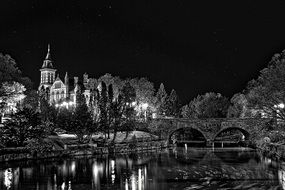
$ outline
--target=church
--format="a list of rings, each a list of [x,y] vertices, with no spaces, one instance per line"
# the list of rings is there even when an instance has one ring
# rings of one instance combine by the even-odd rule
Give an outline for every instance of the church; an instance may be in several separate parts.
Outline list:
[[[54,67],[54,63],[51,58],[50,45],[48,47],[47,54],[43,62],[40,72],[41,76],[40,80],[40,84],[38,90],[40,93],[44,93],[49,103],[55,105],[56,107],[61,106],[66,106],[64,107],[72,106],[76,106],[76,96],[79,90],[83,91],[83,93],[86,99],[87,103],[89,102],[90,94],[90,89],[88,89],[88,74],[85,73],[81,82],[78,77],[69,78],[67,71],[63,80],[62,81],[58,73],[56,77],[56,68]]]

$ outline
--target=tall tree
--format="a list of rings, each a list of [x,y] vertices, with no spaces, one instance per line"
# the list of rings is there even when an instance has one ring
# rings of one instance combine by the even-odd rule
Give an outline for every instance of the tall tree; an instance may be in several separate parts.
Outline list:
[[[50,105],[45,97],[43,95],[38,98],[39,109],[39,114],[41,119],[47,130],[47,132],[51,133],[54,132],[56,120],[57,115],[57,111],[54,105]]]
[[[110,137],[110,129],[113,124],[114,115],[113,106],[114,95],[113,92],[113,86],[111,83],[108,87],[108,92],[107,109],[107,124],[108,140]]]
[[[163,83],[161,83],[157,93],[156,95],[157,107],[158,112],[157,110],[158,115],[160,115],[164,116],[166,113],[167,104],[167,100],[168,96],[166,91],[165,90]]]
[[[136,93],[134,88],[131,86],[129,82],[127,82],[123,87],[122,91],[120,94],[121,96],[119,102],[122,102],[123,105],[122,110],[122,114],[121,122],[120,126],[121,130],[126,132],[126,137],[128,136],[129,132],[133,130],[135,127],[135,118],[136,112],[135,114],[134,106],[132,106],[132,102],[134,102],[136,97]]]
[[[83,93],[79,93],[77,96],[77,98],[76,102],[77,102],[74,113],[74,122],[75,126],[77,126],[76,132],[75,132],[80,141],[84,141],[83,140],[84,135],[90,134],[95,131],[94,126],[97,126],[95,125],[94,125],[91,114],[86,103],[86,101],[85,97]]]
[[[285,112],[284,108],[285,98],[285,49],[279,54],[275,54],[272,58],[267,67],[260,71],[260,74],[258,78],[249,82],[247,88],[247,97],[250,107],[263,113],[269,117],[281,120],[281,121],[285,121]]]
[[[105,134],[105,136],[107,131],[108,125],[108,119],[107,104],[108,100],[107,93],[107,88],[105,82],[101,82],[101,92],[99,94],[99,100],[98,104],[100,112],[99,118],[99,122],[100,130],[102,130]]]
[[[181,114],[179,112],[180,110],[180,106],[179,99],[175,90],[173,89],[170,94],[168,100],[167,98],[166,109],[166,115],[168,116],[177,117]]]

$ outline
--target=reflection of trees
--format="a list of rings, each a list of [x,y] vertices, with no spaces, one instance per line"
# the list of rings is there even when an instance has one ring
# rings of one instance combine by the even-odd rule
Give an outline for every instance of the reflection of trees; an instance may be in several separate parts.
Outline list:
[[[278,176],[279,182],[284,190],[285,188],[285,170],[281,168],[278,170]]]

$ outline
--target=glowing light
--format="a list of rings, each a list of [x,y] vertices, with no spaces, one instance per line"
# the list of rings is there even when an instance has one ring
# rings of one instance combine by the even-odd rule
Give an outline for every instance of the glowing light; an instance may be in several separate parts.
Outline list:
[[[142,173],[141,169],[140,168],[138,171],[138,190],[142,190],[142,180],[143,182],[142,177],[141,173]]]
[[[100,187],[100,177],[99,175],[103,173],[103,168],[102,164],[100,164],[95,161],[93,164],[92,169],[93,167],[93,181],[95,185],[95,187]]]
[[[128,190],[128,182],[126,178],[125,183],[125,190]]]
[[[57,181],[56,174],[54,174],[54,189],[57,189]]]
[[[68,188],[68,190],[72,190],[71,185],[71,181],[69,181]]]
[[[114,173],[115,167],[115,161],[113,160],[111,160],[111,167],[112,173]]]
[[[145,110],[147,109],[149,105],[147,104],[149,103],[145,103],[141,104],[142,109]]]
[[[132,106],[136,106],[136,102],[135,101],[131,103]]]
[[[64,190],[65,188],[65,182],[63,182],[61,186],[61,189]]]
[[[111,160],[111,180],[113,184],[115,181],[115,161],[113,160]]]
[[[12,168],[9,168],[5,170],[4,173],[4,184],[7,188],[8,189],[12,188],[11,187],[13,175],[12,170]]]
[[[66,106],[64,107],[68,106],[68,103],[67,102],[63,102],[62,105],[62,106]]]
[[[71,172],[74,173],[75,173],[76,165],[74,160],[71,165]]]
[[[132,186],[132,190],[136,190],[136,180],[135,182],[136,178],[135,180],[135,176],[136,175],[132,174],[131,182]]]

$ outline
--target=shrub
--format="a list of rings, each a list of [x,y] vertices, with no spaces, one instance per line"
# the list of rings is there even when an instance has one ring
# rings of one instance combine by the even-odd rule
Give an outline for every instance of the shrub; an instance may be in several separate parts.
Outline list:
[[[32,139],[28,141],[26,147],[29,149],[31,153],[35,153],[35,152],[39,153],[43,153],[52,151],[53,147],[53,144],[51,142],[47,142],[41,139]]]

